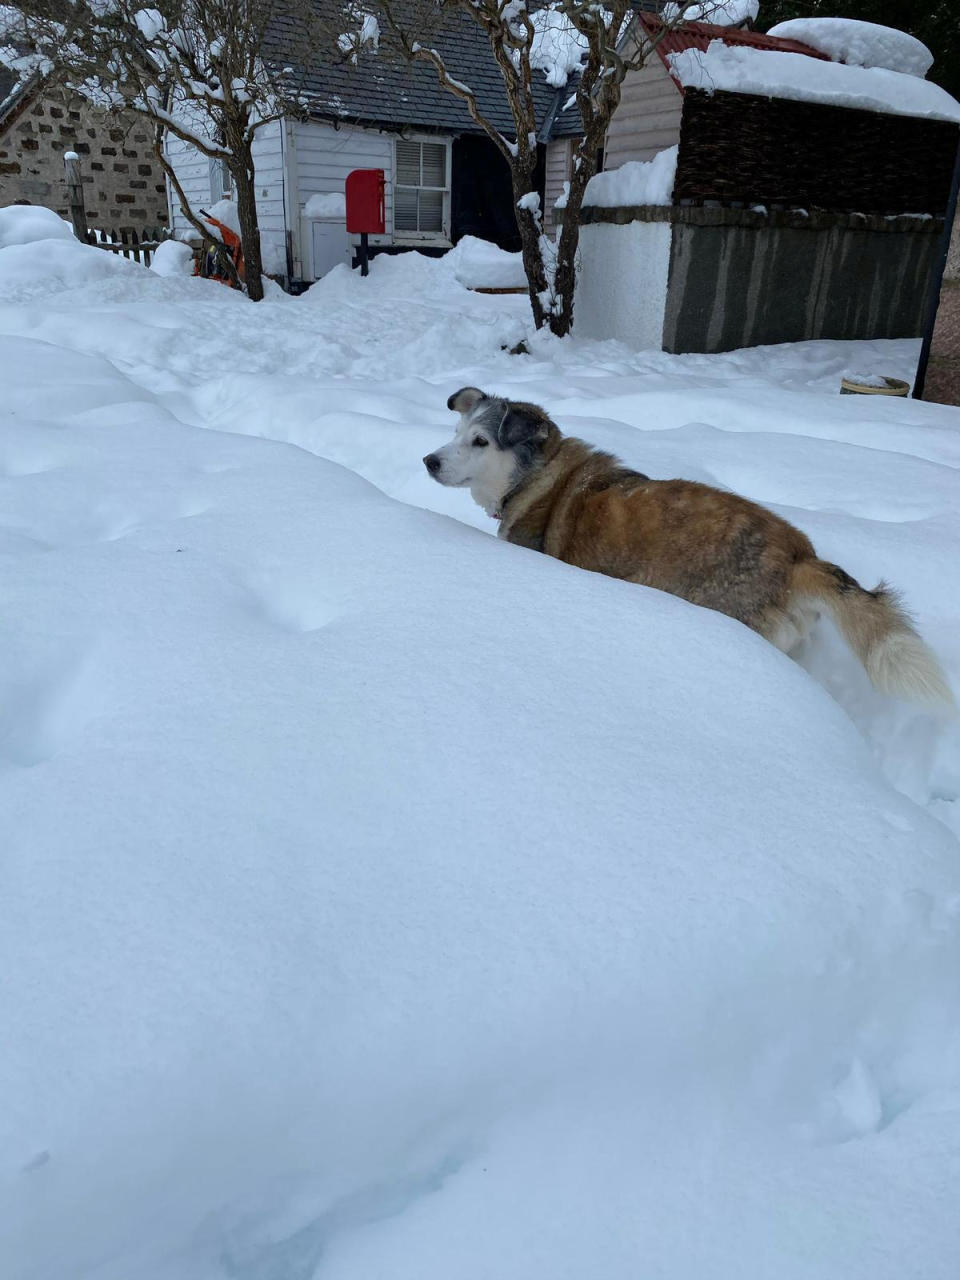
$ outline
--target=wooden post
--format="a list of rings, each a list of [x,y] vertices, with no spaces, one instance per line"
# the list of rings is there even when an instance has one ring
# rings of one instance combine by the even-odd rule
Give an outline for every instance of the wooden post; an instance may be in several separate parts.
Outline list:
[[[88,242],[82,179],[79,154],[69,150],[64,156],[69,207],[75,235],[83,244]]]
[[[951,235],[960,197],[960,146],[958,146],[955,162],[952,184],[937,261],[929,286],[929,297],[921,350],[912,394],[914,398],[923,399],[931,351],[934,345],[934,332],[937,326],[937,317],[941,302],[941,290],[950,247]],[[951,384],[949,390],[956,394],[958,387],[958,371],[960,367],[960,352],[956,348],[956,322],[950,325],[949,303],[944,309],[945,322],[942,333],[947,337],[946,346],[951,346],[949,334],[953,339],[953,350],[939,350],[940,360],[949,360],[952,366],[952,376],[941,370],[941,377]],[[942,402],[955,404],[957,400],[951,397]],[[945,384],[940,390],[941,394],[948,390]]]
[[[368,232],[361,232],[360,237],[359,256],[361,272],[361,276],[365,278],[368,274],[369,268]]]

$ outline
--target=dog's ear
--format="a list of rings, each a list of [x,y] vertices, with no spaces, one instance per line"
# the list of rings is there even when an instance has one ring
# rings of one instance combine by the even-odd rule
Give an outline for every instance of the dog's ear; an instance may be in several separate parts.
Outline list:
[[[486,394],[477,388],[473,387],[463,387],[448,398],[447,405],[448,409],[463,414],[470,412],[480,401],[486,398]]]
[[[498,432],[498,441],[502,449],[509,449],[547,437],[547,421],[544,414],[531,412],[527,407],[510,405],[507,409],[501,421]]]

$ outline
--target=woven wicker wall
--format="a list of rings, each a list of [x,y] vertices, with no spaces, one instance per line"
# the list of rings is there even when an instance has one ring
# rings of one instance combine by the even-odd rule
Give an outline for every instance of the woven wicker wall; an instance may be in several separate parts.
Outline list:
[[[940,215],[946,210],[960,130],[949,123],[806,102],[726,92],[707,93],[690,89],[685,91],[674,201],[713,201],[886,214],[912,212]]]

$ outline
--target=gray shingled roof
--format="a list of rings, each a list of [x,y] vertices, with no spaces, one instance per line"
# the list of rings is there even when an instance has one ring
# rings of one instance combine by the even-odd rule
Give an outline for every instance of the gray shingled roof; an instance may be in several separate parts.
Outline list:
[[[327,49],[319,49],[305,66],[297,65],[298,37],[292,18],[280,17],[273,20],[267,52],[269,61],[278,69],[288,64],[297,66],[297,78],[307,96],[312,116],[398,129],[407,126],[449,133],[481,133],[462,101],[440,86],[433,68],[423,62],[410,65],[387,52],[362,51],[355,66],[347,62],[337,64]],[[451,75],[468,85],[476,95],[481,112],[506,136],[513,136],[514,128],[501,74],[483,32],[469,16],[458,10],[446,13],[443,27],[428,42],[442,54]],[[550,87],[541,72],[534,72],[538,123],[541,127],[555,102],[557,91]],[[326,0],[311,0],[318,12],[328,12]]]

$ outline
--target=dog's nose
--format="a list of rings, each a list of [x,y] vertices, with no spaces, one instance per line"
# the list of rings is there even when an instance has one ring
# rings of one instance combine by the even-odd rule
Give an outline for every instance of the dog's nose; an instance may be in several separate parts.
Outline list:
[[[422,459],[430,475],[436,475],[441,466],[441,459],[435,454],[428,454]]]

